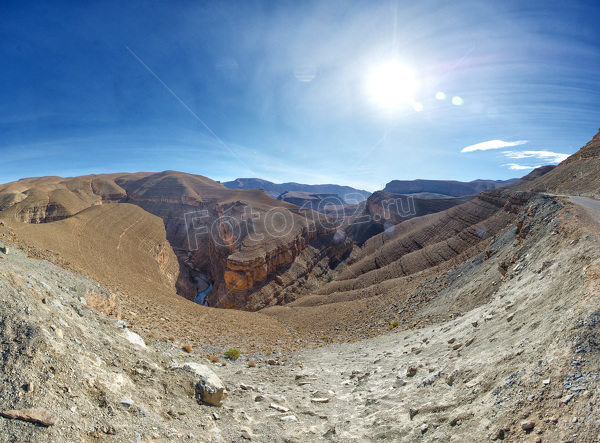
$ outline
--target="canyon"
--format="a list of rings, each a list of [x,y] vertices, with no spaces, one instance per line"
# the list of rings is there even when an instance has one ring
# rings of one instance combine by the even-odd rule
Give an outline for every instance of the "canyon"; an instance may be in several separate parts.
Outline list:
[[[44,224],[73,218],[70,223],[54,225],[52,229],[59,232],[64,225],[64,236],[77,229],[70,224],[90,225],[89,218],[97,216],[93,208],[102,205],[111,206],[111,213],[105,216],[120,218],[133,227],[139,224],[139,218],[127,206],[134,205],[163,220],[169,247],[179,260],[179,271],[170,268],[170,278],[177,281],[177,293],[191,300],[198,295],[193,279],[201,274],[209,275],[214,284],[207,298],[208,304],[215,307],[255,310],[281,301],[283,289],[295,294],[301,294],[307,288],[294,283],[299,277],[311,273],[320,278],[318,271],[337,261],[352,248],[350,240],[330,241],[336,234],[336,225],[320,213],[276,200],[259,190],[231,190],[205,177],[169,171],[160,173],[112,174],[71,178],[49,177],[21,180],[0,187],[0,215],[6,219],[28,224]],[[165,242],[163,232],[157,238],[155,230],[147,230],[147,242],[158,251],[163,251]],[[101,228],[95,232],[85,231],[88,236],[100,235],[100,242],[107,234]],[[156,260],[161,261],[163,252],[156,252]],[[60,238],[61,234],[55,233],[47,238]],[[25,236],[36,229],[23,231]],[[315,268],[323,259],[326,263]],[[73,217],[84,213],[86,217]],[[302,260],[295,260],[302,254]]]

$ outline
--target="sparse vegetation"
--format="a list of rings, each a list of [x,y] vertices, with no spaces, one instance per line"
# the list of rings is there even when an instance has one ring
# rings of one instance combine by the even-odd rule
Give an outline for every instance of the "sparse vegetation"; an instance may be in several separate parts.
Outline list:
[[[224,354],[226,358],[233,359],[238,359],[240,356],[240,352],[239,350],[234,348],[229,348]]]
[[[182,346],[182,349],[188,353],[192,354],[192,347],[189,345],[187,344]]]
[[[397,320],[393,321],[392,323],[388,325],[387,329],[391,330],[392,329],[398,327],[399,323]]]

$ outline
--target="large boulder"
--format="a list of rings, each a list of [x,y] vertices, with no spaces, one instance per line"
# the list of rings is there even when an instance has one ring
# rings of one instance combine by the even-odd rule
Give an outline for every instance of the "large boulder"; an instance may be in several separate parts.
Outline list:
[[[178,368],[180,369],[192,373],[197,380],[196,385],[196,397],[199,402],[202,402],[216,406],[222,406],[228,394],[224,384],[212,370],[204,365],[199,363],[186,363]]]

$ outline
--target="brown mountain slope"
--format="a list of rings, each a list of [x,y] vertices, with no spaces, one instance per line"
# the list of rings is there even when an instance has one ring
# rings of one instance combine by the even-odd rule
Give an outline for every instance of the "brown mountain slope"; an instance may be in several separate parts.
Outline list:
[[[94,298],[101,299],[106,287],[115,297],[102,305],[105,313],[118,314],[146,338],[155,338],[164,341],[175,341],[180,345],[227,348],[236,347],[244,352],[257,351],[266,346],[291,346],[294,338],[279,322],[263,314],[232,310],[220,310],[198,305],[176,295],[174,282],[179,271],[177,260],[169,245],[162,220],[134,205],[110,202],[86,210],[65,220],[42,224],[25,224],[15,220],[3,219],[0,225],[0,238],[3,245],[9,245],[10,253],[1,255],[0,266],[12,261],[16,255],[44,258],[65,268],[92,278],[100,283],[91,293],[78,292],[78,297],[86,298],[89,305],[96,306]],[[70,293],[75,290],[60,280],[66,273],[55,266],[47,283],[60,288],[60,292]],[[33,269],[25,278],[34,279],[39,273]],[[25,252],[13,252],[21,247]],[[47,262],[42,267],[52,267]]]

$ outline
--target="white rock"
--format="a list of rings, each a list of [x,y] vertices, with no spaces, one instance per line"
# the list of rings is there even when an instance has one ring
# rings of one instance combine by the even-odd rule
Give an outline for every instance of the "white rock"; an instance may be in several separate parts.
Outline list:
[[[224,384],[214,372],[203,364],[191,362],[193,363],[186,363],[178,368],[193,373],[198,380],[196,386],[196,398],[200,401],[217,406],[222,406],[228,394]]]
[[[425,386],[429,385],[433,383],[436,377],[437,377],[441,374],[442,370],[441,368],[436,371],[432,373],[426,377],[422,380],[422,384]]]
[[[272,403],[268,406],[271,408],[283,413],[288,412],[289,412],[289,408],[273,403]]]
[[[143,348],[147,348],[143,338],[141,336],[134,332],[128,329],[124,329],[123,331],[124,333],[124,337],[130,342]]]
[[[47,291],[51,291],[52,289],[49,285],[42,281],[40,281],[40,283]]]
[[[574,397],[574,394],[568,394],[568,395],[564,397],[561,401],[562,403],[567,404],[568,404],[570,400]]]
[[[287,421],[298,422],[298,418],[293,415],[289,415],[280,418],[281,421]]]
[[[120,400],[120,403],[128,407],[132,407],[134,405],[134,401],[130,398],[125,398],[125,397]]]

